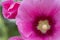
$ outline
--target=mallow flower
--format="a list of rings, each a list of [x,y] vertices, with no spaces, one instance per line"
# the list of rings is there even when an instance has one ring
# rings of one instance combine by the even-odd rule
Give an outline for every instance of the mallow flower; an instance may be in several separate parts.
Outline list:
[[[14,0],[4,0],[6,1],[1,3],[3,4],[1,4],[3,8],[2,7],[3,11],[4,12],[2,12],[4,17],[6,18],[10,18],[11,19],[15,18],[16,14],[17,16],[17,11],[20,4],[18,3],[20,2],[14,2]]]
[[[17,14],[14,13],[11,13],[11,16],[6,14],[10,14],[10,13],[7,12],[6,11],[4,11],[4,9],[3,10],[2,12],[3,12],[3,15],[5,18],[10,18],[10,19],[15,17],[16,20],[16,25],[17,25],[19,33],[21,34],[21,37],[20,36],[11,37],[11,38],[9,38],[9,40],[60,40],[60,0],[23,0],[20,4],[19,7],[16,7]],[[15,7],[15,6],[9,6],[9,7],[12,7],[12,8],[9,9],[8,7],[8,10],[10,10],[10,9],[15,12],[14,10],[13,7]],[[4,7],[5,5],[3,5],[3,8],[6,8],[6,7]],[[11,11],[8,11],[11,12]],[[6,13],[5,13],[6,12]],[[13,14],[13,15],[12,15]],[[7,16],[6,15],[7,15]],[[14,16],[15,15],[15,16]]]

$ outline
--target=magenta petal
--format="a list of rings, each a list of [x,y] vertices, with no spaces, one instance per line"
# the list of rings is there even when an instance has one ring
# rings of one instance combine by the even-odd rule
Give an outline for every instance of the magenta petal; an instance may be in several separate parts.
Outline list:
[[[2,8],[3,6],[2,12],[4,17],[6,18],[10,18],[11,19],[16,17],[18,8],[19,7],[19,3],[16,3],[12,1],[6,1],[2,3]]]
[[[9,38],[9,40],[24,40],[20,37],[16,36]]]
[[[36,38],[28,38],[24,40],[43,40],[43,39],[39,38],[39,37],[36,37]],[[45,40],[45,39],[44,40]]]
[[[54,29],[55,29],[53,34],[50,38],[49,36],[49,39],[54,40],[60,40],[60,10],[59,10],[54,14],[53,18],[55,21]]]
[[[52,12],[55,12],[55,9],[57,5],[56,4],[58,3],[55,3],[55,0],[41,0],[40,7],[40,8],[43,13],[44,14],[48,16],[55,13]]]
[[[60,27],[60,10],[59,10],[54,14],[53,18],[55,21],[55,26],[58,30]]]
[[[48,37],[48,39],[53,40],[60,40],[60,25],[58,28],[58,24],[55,28],[54,33],[53,35]]]
[[[55,29],[57,30],[56,31],[52,37],[52,40],[60,40],[60,27]]]
[[[12,1],[4,1],[6,2],[2,2],[2,7],[6,9],[8,9],[12,3],[15,3]]]
[[[54,14],[53,18],[55,19],[56,23],[56,24],[60,23],[60,10],[59,10]]]
[[[39,9],[40,3],[39,5],[40,1],[40,0],[39,1],[35,0],[37,1],[29,0],[25,1],[23,0],[23,3],[22,1],[21,5],[18,10],[17,18],[27,21],[27,20],[30,21],[34,20],[35,17],[40,16],[41,12],[40,7]]]
[[[31,36],[32,32],[32,27],[31,29],[32,25],[30,22],[26,22],[21,20],[18,20],[16,24],[17,24],[19,32],[20,33],[23,35],[25,36],[23,37],[27,37]],[[21,22],[18,22],[19,21]]]

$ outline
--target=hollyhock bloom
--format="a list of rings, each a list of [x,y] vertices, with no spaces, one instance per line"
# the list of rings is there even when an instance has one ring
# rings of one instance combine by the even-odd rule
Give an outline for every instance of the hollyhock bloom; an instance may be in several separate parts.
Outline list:
[[[2,2],[3,12],[2,12],[4,17],[7,18],[11,18],[9,19],[15,18],[16,14],[17,16],[17,12],[19,5],[19,3],[17,2],[12,1],[14,0],[7,0],[4,2]]]
[[[60,0],[23,0],[20,4],[19,9],[18,7],[18,12],[16,16],[16,22],[19,32],[21,35],[21,37],[15,36],[16,37],[12,37],[8,40],[60,40]],[[10,17],[12,18],[15,14],[11,16],[9,14],[9,17],[7,17],[4,13],[2,14],[8,18]],[[5,13],[8,14],[10,13]],[[3,12],[4,12],[4,11],[3,10]],[[13,14],[13,13],[12,12],[12,14]]]

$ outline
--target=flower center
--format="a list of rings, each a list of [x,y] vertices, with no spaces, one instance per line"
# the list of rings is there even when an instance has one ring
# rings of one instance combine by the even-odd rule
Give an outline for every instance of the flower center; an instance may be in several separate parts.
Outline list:
[[[50,28],[50,26],[48,20],[40,20],[38,24],[37,29],[40,30],[44,35]]]

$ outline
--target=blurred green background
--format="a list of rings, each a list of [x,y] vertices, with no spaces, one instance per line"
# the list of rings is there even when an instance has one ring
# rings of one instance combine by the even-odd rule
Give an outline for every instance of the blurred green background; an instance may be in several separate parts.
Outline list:
[[[10,20],[12,21],[5,19],[4,18],[2,14],[2,7],[0,5],[0,37],[1,39],[0,40],[5,40],[4,38],[6,38],[6,40],[8,39],[10,37],[14,36],[18,36],[19,35],[17,27],[15,23],[15,21]]]

